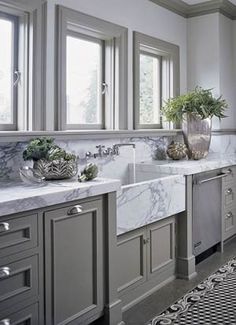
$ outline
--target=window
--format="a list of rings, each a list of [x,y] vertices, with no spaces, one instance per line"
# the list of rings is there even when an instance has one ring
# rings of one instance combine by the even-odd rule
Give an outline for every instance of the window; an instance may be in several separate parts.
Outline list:
[[[153,38],[149,36],[134,32],[134,103],[134,129],[150,129],[161,128],[164,124],[161,118],[161,113],[160,111],[163,101],[178,94],[179,90],[179,50],[178,46]]]
[[[5,48],[0,53],[0,130],[16,130],[17,108],[17,84],[19,80],[18,61],[17,62],[18,54],[18,17],[17,17],[0,12],[0,44],[2,49]]]
[[[67,99],[66,103],[67,109],[66,124],[78,126],[81,128],[85,125],[97,128],[103,128],[104,115],[103,112],[103,97],[106,93],[103,69],[104,56],[103,42],[92,38],[85,38],[72,33],[67,36],[67,50],[66,73],[66,93]]]
[[[58,129],[62,130],[99,129],[127,129],[127,114],[127,29],[122,27],[78,12],[64,7],[58,6],[58,29],[60,32],[58,35],[58,100],[59,112]]]

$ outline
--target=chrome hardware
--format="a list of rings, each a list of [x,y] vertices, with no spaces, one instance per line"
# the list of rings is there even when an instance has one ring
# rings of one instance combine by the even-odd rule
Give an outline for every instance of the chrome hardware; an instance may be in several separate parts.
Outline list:
[[[228,168],[226,172],[227,176],[228,175],[232,174],[232,169]]]
[[[98,152],[94,154],[94,158],[101,157],[99,158],[103,157],[103,154],[105,146],[103,145],[97,145],[96,147],[98,150]]]
[[[21,75],[20,71],[16,70],[15,69],[14,74],[16,77],[15,82],[14,80],[13,86],[16,87],[20,81]]]
[[[103,82],[102,85],[102,95],[106,94],[106,93],[108,89],[108,84],[105,82]]]
[[[226,219],[229,219],[233,217],[233,213],[231,211],[226,214]]]
[[[229,195],[233,193],[233,192],[232,188],[228,188],[226,191],[226,194]]]
[[[206,179],[199,181],[198,184],[200,185],[206,182],[208,182],[216,179],[223,178],[229,175],[227,173],[223,173],[221,174],[220,174],[216,176]]]
[[[4,320],[0,320],[0,325],[10,325],[10,319],[2,319]]]
[[[0,270],[0,279],[3,278],[10,276],[10,273],[11,271],[9,267],[1,267]]]
[[[123,144],[117,144],[113,145],[113,150],[117,156],[118,155],[120,154],[119,149],[120,147],[127,146],[132,146],[134,150],[136,147],[137,146],[133,143],[125,143]]]
[[[67,215],[75,215],[80,213],[83,212],[82,207],[83,206],[77,205],[73,207],[68,210]]]
[[[87,159],[91,158],[93,155],[89,150],[87,153],[86,151],[85,158]]]
[[[10,226],[9,223],[5,222],[1,222],[3,223],[0,223],[0,233],[3,232],[9,231],[10,230]]]

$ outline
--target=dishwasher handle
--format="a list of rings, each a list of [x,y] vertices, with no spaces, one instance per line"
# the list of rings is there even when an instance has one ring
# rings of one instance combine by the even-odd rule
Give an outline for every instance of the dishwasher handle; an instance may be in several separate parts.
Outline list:
[[[216,176],[205,179],[198,181],[199,186],[200,185],[207,182],[217,179],[220,179],[228,176],[228,173],[222,173],[218,175],[216,175]]]

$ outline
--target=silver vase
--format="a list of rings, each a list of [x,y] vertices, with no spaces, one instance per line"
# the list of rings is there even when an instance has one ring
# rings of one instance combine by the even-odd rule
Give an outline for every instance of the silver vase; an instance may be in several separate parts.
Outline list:
[[[189,159],[193,159],[197,160],[205,157],[208,155],[211,139],[212,119],[208,118],[206,119],[202,119],[198,116],[191,114],[187,114],[184,118],[182,125],[184,140],[188,150],[188,155]]]
[[[66,161],[62,159],[55,160],[51,161],[48,161],[44,159],[40,159],[40,160],[34,162],[34,166],[33,168],[43,176],[44,176],[46,180],[59,180],[66,179],[74,177],[77,173],[77,162],[74,160]]]

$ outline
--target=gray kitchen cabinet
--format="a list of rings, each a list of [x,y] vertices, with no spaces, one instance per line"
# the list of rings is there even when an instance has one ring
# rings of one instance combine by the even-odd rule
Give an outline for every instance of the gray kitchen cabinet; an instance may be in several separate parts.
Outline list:
[[[223,240],[227,240],[228,239],[236,234],[236,166],[231,167],[224,170],[228,175],[223,181],[222,192],[222,234]]]
[[[0,222],[0,258],[6,256],[24,251],[28,249],[36,247],[38,244],[38,234],[37,230],[38,222],[38,214],[31,214],[29,215],[1,217]]]
[[[68,324],[88,324],[92,320],[101,316],[104,308],[104,278],[103,261],[104,257],[103,250],[103,203],[102,199],[97,199],[91,201],[64,207],[45,212],[44,217],[45,247],[45,306],[46,320],[45,324],[49,325]]]
[[[142,229],[135,230],[131,232],[118,237],[117,250],[117,261],[119,272],[117,272],[118,292],[122,292],[127,290],[131,290],[138,285],[146,281],[146,249],[145,244],[147,240],[146,237],[146,228],[140,228]]]
[[[175,235],[175,217],[170,217],[172,218],[165,219],[150,225],[147,228],[148,245],[147,246],[148,277],[149,279],[156,276],[159,276],[160,272],[167,267],[175,267],[175,248],[176,244]]]
[[[156,222],[147,226],[141,228],[118,236],[117,246],[118,256],[117,260],[118,278],[118,291],[119,295],[127,304],[132,300],[138,299],[139,295],[145,295],[147,291],[151,291],[156,286],[163,282],[175,274],[175,247],[176,243],[175,234],[175,217],[173,216]],[[136,298],[134,291],[136,290],[137,296]]]

